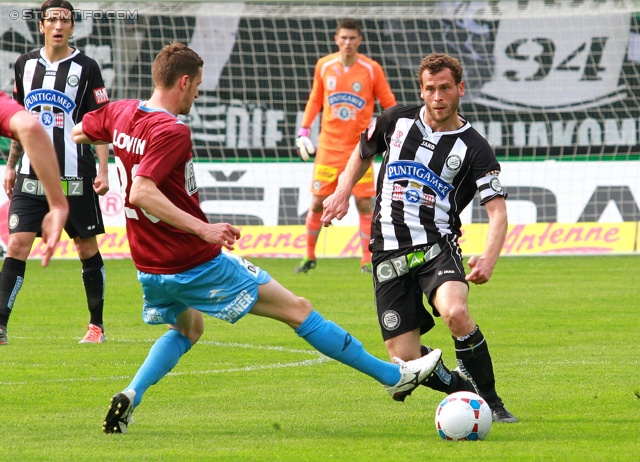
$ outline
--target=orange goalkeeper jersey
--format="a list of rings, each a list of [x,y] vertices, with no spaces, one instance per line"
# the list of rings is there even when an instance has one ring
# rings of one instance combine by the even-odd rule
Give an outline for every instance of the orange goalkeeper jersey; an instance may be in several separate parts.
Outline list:
[[[316,64],[312,89],[305,110],[302,122],[302,127],[309,127],[322,108],[321,129],[319,139],[319,144],[323,150],[338,152],[348,157],[358,142],[361,132],[370,124],[374,110],[376,97],[384,109],[397,104],[396,99],[390,88],[383,70],[380,64],[362,54],[358,54],[356,63],[346,68],[340,62],[338,52],[320,58]]]

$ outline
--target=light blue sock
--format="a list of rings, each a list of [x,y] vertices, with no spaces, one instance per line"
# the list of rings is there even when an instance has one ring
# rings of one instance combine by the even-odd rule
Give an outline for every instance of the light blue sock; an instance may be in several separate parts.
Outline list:
[[[172,370],[179,360],[181,356],[188,352],[192,345],[190,340],[181,333],[176,330],[171,329],[157,340],[153,345],[150,350],[147,357],[126,389],[133,389],[136,393],[134,400],[134,408],[140,404],[143,395],[150,386],[156,383]]]
[[[363,347],[361,342],[332,321],[325,320],[315,309],[308,317],[295,331],[301,337],[323,354],[354,368],[370,376],[385,385],[394,386],[400,379],[399,365],[383,361],[369,354]]]

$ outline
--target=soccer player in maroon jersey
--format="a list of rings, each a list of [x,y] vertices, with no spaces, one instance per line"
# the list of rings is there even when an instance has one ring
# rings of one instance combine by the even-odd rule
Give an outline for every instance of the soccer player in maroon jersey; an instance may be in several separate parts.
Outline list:
[[[282,286],[267,273],[244,259],[222,250],[233,250],[235,241],[241,236],[239,230],[227,223],[209,223],[200,207],[193,164],[190,130],[176,115],[189,113],[201,83],[203,61],[194,51],[177,42],[163,47],[152,65],[154,92],[148,101],[130,100],[117,101],[87,115],[72,131],[73,140],[79,143],[113,143],[125,207],[127,233],[133,259],[143,291],[143,320],[150,324],[169,324],[169,331],[157,340],[131,382],[123,391],[114,395],[103,425],[104,433],[122,433],[126,431],[134,408],[139,405],[146,390],[165,376],[201,336],[204,330],[202,312],[233,324],[248,313],[281,321],[293,328],[297,334],[325,355],[344,363],[378,380],[395,399],[413,390],[428,378],[440,359],[441,351],[437,350],[414,361],[389,363],[369,355],[358,340],[336,324],[323,318],[306,299],[297,296]]]

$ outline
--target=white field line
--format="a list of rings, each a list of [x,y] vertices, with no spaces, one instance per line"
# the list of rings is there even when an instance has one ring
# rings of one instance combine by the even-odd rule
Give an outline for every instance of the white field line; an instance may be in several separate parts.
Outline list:
[[[206,375],[276,369],[291,367],[303,367],[316,365],[331,361],[331,359],[314,350],[293,349],[276,346],[266,346],[235,343],[226,343],[211,341],[199,341],[198,344],[211,345],[218,347],[222,347],[241,348],[303,354],[315,356],[317,358],[313,359],[291,362],[281,362],[266,364],[232,368],[224,369],[200,370],[196,370],[180,372],[171,372],[166,375],[172,376],[193,375]],[[16,381],[0,381],[0,386],[23,385],[32,385],[42,383],[54,383],[85,382],[121,380],[133,377],[131,376],[110,376],[108,377],[70,378],[62,378],[42,380]],[[0,362],[0,367],[4,368],[11,365]],[[135,342],[139,342],[136,340],[118,340],[116,341]],[[42,364],[34,364],[35,367],[40,367]],[[152,343],[155,340],[147,340]]]

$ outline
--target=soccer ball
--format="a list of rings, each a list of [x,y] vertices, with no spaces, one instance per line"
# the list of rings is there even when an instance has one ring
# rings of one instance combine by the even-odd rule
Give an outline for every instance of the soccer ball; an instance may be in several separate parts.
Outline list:
[[[439,434],[443,439],[448,441],[477,440],[483,440],[487,437],[492,425],[492,413],[490,408],[486,401],[476,394],[469,392],[457,392],[447,396],[437,407],[435,415],[435,422],[436,428]]]

